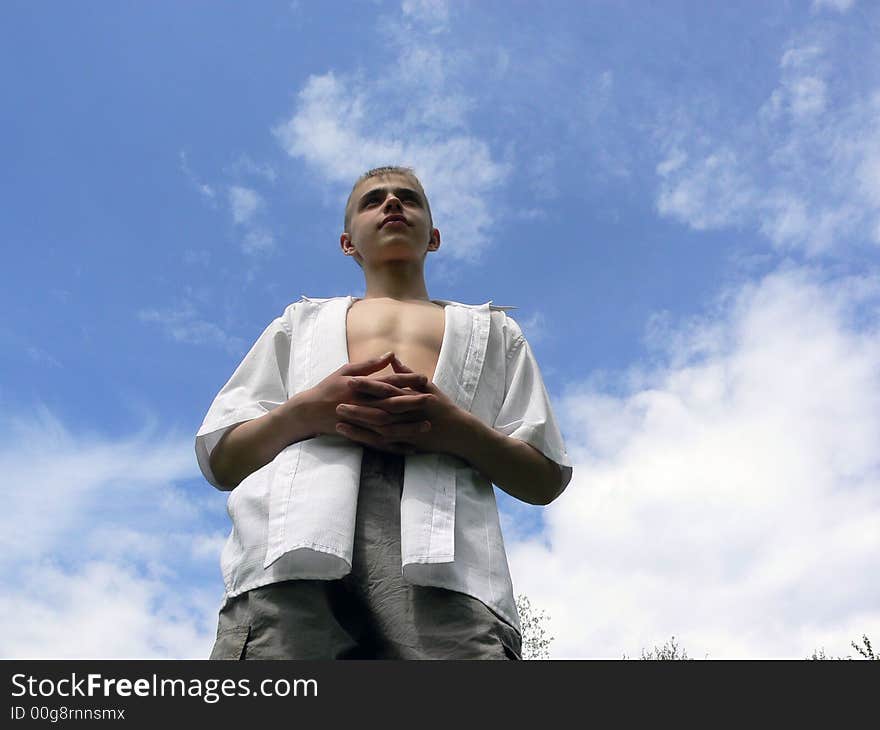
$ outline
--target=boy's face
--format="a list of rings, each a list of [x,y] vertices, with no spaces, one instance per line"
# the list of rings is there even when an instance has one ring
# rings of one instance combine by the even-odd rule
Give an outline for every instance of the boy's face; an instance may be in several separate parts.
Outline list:
[[[380,264],[385,261],[406,259],[416,261],[422,260],[428,250],[436,250],[440,243],[439,231],[431,225],[425,198],[418,183],[407,175],[393,173],[366,179],[355,190],[351,197],[350,231],[343,233],[340,240],[343,251],[358,258],[361,264]]]

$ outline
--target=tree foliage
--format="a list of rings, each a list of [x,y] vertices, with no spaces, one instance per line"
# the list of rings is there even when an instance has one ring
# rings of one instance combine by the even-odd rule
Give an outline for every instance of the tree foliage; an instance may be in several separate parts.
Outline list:
[[[522,656],[523,660],[550,659],[549,646],[555,637],[546,635],[545,622],[549,618],[543,610],[536,612],[526,595],[516,595],[516,604],[520,619],[520,624],[522,632]]]
[[[875,655],[872,648],[871,643],[867,635],[863,634],[862,638],[864,643],[864,648],[858,645],[854,642],[851,642],[851,646],[866,660],[880,660],[880,656]],[[820,647],[819,651],[814,650],[811,656],[806,659],[812,660],[852,660],[853,657],[849,655],[845,657],[840,656],[836,657],[829,656],[825,654],[824,647]]]
[[[549,618],[545,611],[533,608],[527,595],[521,594],[516,596],[516,605],[519,613],[522,632],[522,659],[550,659],[549,646],[555,637],[547,636],[545,623]],[[644,660],[693,660],[687,654],[686,650],[677,644],[673,635],[670,641],[647,652],[643,648],[639,659]],[[851,645],[865,660],[879,660],[880,656],[875,655],[868,635],[862,634],[863,647],[851,641]],[[808,660],[852,660],[852,656],[827,656],[823,647],[818,650],[814,650]],[[627,655],[623,654],[622,659],[631,659]]]
[[[690,660],[686,651],[682,648],[679,653],[679,646],[676,644],[674,634],[669,642],[665,643],[663,647],[657,647],[646,653],[643,647],[640,659],[643,660]],[[626,659],[630,658],[624,654],[622,658]]]

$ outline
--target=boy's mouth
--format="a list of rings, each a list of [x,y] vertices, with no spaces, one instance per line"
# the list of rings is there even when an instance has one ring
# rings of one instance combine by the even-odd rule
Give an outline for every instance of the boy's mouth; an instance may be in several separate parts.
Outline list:
[[[386,224],[394,222],[400,222],[406,225],[409,225],[405,217],[401,215],[392,215],[385,218],[380,226],[380,228],[384,227]]]

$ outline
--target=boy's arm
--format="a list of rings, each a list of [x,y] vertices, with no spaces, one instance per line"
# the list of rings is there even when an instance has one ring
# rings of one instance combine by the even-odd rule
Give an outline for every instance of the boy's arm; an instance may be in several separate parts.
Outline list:
[[[458,414],[462,424],[456,431],[456,437],[447,447],[451,453],[466,461],[502,490],[514,497],[529,504],[545,506],[562,493],[562,476],[558,465],[525,441],[503,434],[484,423],[472,414],[463,410]]]
[[[311,412],[307,407],[310,395],[308,390],[293,396],[280,406],[257,418],[238,424],[225,433],[211,453],[210,466],[218,482],[227,490],[232,490],[252,473],[269,463],[287,446],[313,436],[315,432],[309,416]]]

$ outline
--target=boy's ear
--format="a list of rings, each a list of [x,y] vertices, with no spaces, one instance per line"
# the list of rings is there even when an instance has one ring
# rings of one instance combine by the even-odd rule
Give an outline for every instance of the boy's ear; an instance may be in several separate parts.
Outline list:
[[[440,246],[441,241],[441,237],[439,229],[435,228],[432,231],[431,236],[429,241],[428,250],[437,250]]]
[[[343,232],[340,237],[340,244],[343,252],[347,254],[353,247],[351,243],[351,238],[348,232]]]

